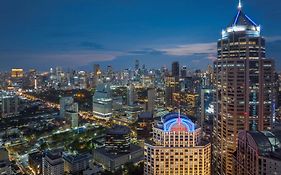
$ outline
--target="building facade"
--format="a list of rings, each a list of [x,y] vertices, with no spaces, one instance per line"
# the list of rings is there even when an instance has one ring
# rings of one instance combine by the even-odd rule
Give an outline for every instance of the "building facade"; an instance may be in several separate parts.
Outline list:
[[[64,171],[69,174],[80,174],[85,170],[89,168],[89,162],[91,158],[91,155],[89,154],[69,154],[65,153],[63,154],[64,164]]]
[[[42,160],[42,167],[43,175],[63,175],[64,173],[64,162],[62,157],[62,153],[61,152],[53,151],[49,151],[45,153]]]
[[[131,132],[129,128],[125,126],[117,125],[115,125],[107,131],[106,135],[106,139],[105,146],[106,151],[112,154],[126,153],[130,152],[130,134]]]
[[[99,84],[96,88],[95,95],[94,93],[93,100],[93,113],[95,117],[103,119],[108,119],[113,116],[112,115],[113,101],[111,94],[110,86],[107,84]]]
[[[228,175],[232,174],[232,155],[236,149],[237,145],[238,131],[243,130],[257,129],[261,131],[270,129],[272,122],[272,100],[273,98],[272,87],[274,66],[272,60],[266,59],[265,50],[265,40],[261,35],[259,26],[243,12],[241,4],[239,2],[238,12],[231,24],[226,29],[222,31],[222,37],[218,42],[218,57],[214,64],[214,80],[215,92],[214,97],[215,105],[215,109],[213,136],[213,151],[215,174],[222,175]]]
[[[262,175],[266,174],[271,175],[276,175],[281,174],[281,130],[277,131],[273,131],[271,132],[267,131],[263,132],[257,131],[243,131],[239,132],[238,139],[238,145],[237,150],[234,155],[234,165],[233,174],[246,175]]]
[[[211,175],[211,144],[201,140],[201,128],[197,128],[193,122],[187,117],[176,113],[170,113],[162,117],[161,121],[158,122],[153,129],[153,135],[152,140],[147,141],[144,147],[145,151],[144,156],[145,161],[144,164],[144,175],[168,175],[172,174],[187,175],[200,175],[202,174],[207,175]]]

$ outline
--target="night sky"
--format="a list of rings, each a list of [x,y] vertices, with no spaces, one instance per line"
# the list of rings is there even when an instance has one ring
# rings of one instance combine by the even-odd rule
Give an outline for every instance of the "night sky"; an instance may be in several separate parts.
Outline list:
[[[221,36],[221,30],[227,26],[237,13],[238,0],[108,0],[0,0],[0,71],[8,70],[13,67],[18,67],[27,69],[34,68],[41,70],[47,70],[51,67],[60,66],[67,68],[83,69],[90,70],[93,63],[99,63],[104,66],[112,65],[115,70],[132,67],[135,59],[139,59],[141,64],[145,64],[149,67],[156,68],[165,65],[170,68],[171,62],[176,60],[192,69],[204,68],[216,58],[216,42]],[[281,70],[281,0],[243,0],[243,11],[257,23],[261,25],[263,35],[267,40],[267,57],[276,59],[276,69]]]

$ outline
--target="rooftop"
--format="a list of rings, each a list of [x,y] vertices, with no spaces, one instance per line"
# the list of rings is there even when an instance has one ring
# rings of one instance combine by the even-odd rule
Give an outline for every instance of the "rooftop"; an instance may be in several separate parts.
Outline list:
[[[107,134],[118,135],[122,135],[129,134],[131,132],[130,128],[129,128],[125,126],[119,125],[115,125],[107,131]]]
[[[136,145],[132,144],[130,145],[130,149],[129,153],[112,154],[111,154],[106,151],[105,147],[99,148],[95,150],[97,152],[104,155],[105,156],[109,157],[111,159],[116,159],[123,156],[136,152],[143,150],[144,149]]]

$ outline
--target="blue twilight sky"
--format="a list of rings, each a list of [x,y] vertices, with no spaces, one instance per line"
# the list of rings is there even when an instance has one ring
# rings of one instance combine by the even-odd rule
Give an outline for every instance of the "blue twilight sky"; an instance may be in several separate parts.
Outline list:
[[[65,68],[91,69],[93,63],[99,63],[104,66],[112,65],[114,69],[120,69],[132,67],[135,59],[139,59],[141,63],[153,68],[163,66],[170,67],[171,62],[176,60],[192,69],[199,68],[204,68],[216,58],[216,41],[220,38],[221,30],[227,26],[236,15],[238,0],[109,0],[0,0],[0,70],[8,70],[13,67],[34,68],[45,70],[55,66],[61,66]],[[267,56],[276,60],[276,68],[280,70],[281,60],[281,0],[244,0],[243,4],[245,13],[253,19],[256,23],[261,24],[263,34],[267,39]]]

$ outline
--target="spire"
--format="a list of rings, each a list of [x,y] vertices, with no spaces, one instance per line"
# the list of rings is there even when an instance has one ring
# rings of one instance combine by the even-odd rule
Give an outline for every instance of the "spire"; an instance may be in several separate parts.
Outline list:
[[[179,109],[178,112],[178,124],[182,123],[181,122],[180,107]]]
[[[239,12],[242,8],[242,4],[241,0],[239,0],[238,8]]]

